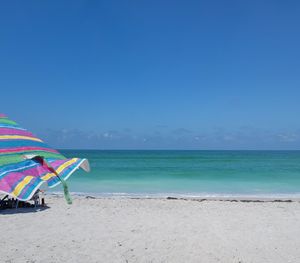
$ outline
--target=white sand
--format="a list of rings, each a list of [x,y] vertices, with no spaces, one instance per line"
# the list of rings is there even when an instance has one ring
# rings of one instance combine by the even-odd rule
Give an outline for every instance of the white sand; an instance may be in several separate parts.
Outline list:
[[[80,197],[74,198],[73,206],[68,206],[62,198],[52,197],[46,197],[49,208],[35,213],[30,209],[20,209],[16,212],[12,210],[0,211],[0,230],[2,242],[0,249],[0,262],[176,262],[300,262],[300,202],[287,203],[279,202],[249,203],[241,202],[176,200],[156,199],[88,199]]]

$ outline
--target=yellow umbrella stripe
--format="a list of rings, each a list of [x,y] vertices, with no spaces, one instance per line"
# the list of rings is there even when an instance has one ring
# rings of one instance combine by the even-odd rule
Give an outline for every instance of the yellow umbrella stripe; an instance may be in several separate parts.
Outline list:
[[[73,164],[74,163],[79,159],[77,158],[72,158],[72,159],[66,162],[57,168],[56,172],[59,174],[61,172],[67,167]]]
[[[40,178],[45,181],[46,181],[52,177],[57,176],[55,173],[48,173]]]
[[[0,135],[0,140],[11,139],[20,139],[29,140],[41,142],[43,141],[37,138],[27,136],[15,135]]]
[[[19,182],[12,192],[13,195],[17,197],[26,186],[27,185],[31,182],[31,180],[35,178],[34,176],[28,176],[24,177],[24,178],[20,183]]]

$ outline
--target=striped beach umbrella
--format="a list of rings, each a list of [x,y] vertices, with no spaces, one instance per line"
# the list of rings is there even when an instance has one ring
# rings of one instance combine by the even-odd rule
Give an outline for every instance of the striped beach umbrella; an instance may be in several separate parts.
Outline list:
[[[63,184],[65,196],[68,203],[72,203],[65,180],[75,171],[80,167],[89,172],[89,164],[87,159],[72,158],[70,159],[66,158],[56,150],[51,148],[40,139],[34,136],[32,133],[21,127],[15,122],[7,118],[4,114],[0,114],[0,191],[13,197],[23,201],[31,199],[35,192],[45,183],[51,188],[61,183]]]

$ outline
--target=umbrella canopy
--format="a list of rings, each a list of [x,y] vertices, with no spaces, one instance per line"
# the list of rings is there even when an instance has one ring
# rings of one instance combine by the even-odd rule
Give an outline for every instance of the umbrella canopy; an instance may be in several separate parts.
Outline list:
[[[89,172],[89,162],[85,159],[74,158],[68,159],[66,158],[56,150],[51,148],[40,139],[34,136],[32,133],[21,127],[15,122],[7,118],[4,114],[0,114],[0,191],[13,197],[24,201],[29,200],[44,182],[51,188],[62,182],[65,186],[65,181],[75,171],[80,167]]]

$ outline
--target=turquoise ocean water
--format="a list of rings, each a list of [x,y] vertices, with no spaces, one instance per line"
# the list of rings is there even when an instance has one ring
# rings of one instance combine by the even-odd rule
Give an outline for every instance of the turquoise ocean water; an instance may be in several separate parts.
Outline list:
[[[89,159],[91,166],[91,173],[80,171],[72,175],[68,181],[71,192],[103,196],[171,196],[199,196],[204,197],[213,196],[295,196],[300,197],[300,151],[137,151],[113,151],[91,150],[61,150],[66,157],[80,157]],[[53,191],[61,191],[61,186],[57,186]]]

